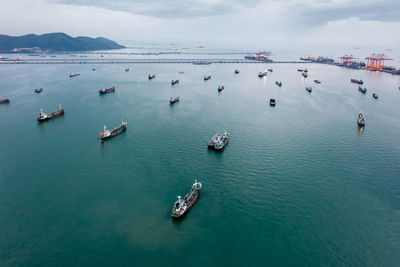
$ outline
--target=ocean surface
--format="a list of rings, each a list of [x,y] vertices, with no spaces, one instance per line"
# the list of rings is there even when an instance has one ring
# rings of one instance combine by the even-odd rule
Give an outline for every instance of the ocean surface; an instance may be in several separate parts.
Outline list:
[[[400,266],[400,76],[315,64],[214,64],[203,66],[187,64],[80,65],[0,65],[0,97],[10,96],[11,104],[0,104],[0,266],[346,266]],[[172,221],[170,214],[177,195],[184,195],[190,188],[195,178],[203,184],[200,198],[187,216],[179,221]],[[206,145],[212,135],[228,130],[232,138],[222,153],[208,150]],[[99,134],[105,124],[110,129],[120,124],[122,118],[128,122],[127,131],[104,143],[99,141]],[[60,103],[65,109],[65,115],[38,125],[36,118],[41,107],[46,114],[57,110]],[[349,83],[352,77],[364,80],[368,92],[364,95],[358,91],[358,85]],[[360,110],[365,114],[366,126],[361,130],[355,121]],[[99,88],[116,86],[116,92],[99,96]],[[265,78],[259,79],[256,74],[270,67],[274,70]],[[309,77],[305,80],[296,69],[308,67]],[[169,105],[169,97],[180,95],[180,103]],[[205,82],[202,76],[207,73],[212,73],[212,79]],[[270,97],[276,98],[276,107],[269,107]],[[80,72],[80,77],[68,78],[70,72]],[[180,79],[179,85],[171,86],[171,79]],[[146,78],[150,72],[158,76],[150,81]],[[225,84],[225,90],[218,94],[217,86]],[[37,87],[43,87],[42,94],[33,93]],[[378,100],[371,98],[374,91],[380,96]],[[234,68],[240,68],[240,74],[234,75]],[[283,87],[276,86],[275,81],[282,81]],[[312,85],[311,95],[304,89]],[[314,79],[321,79],[321,84],[313,84]]]

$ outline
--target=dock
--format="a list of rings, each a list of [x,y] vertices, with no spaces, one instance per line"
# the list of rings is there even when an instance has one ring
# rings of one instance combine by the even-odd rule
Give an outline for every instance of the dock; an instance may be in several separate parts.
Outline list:
[[[299,60],[297,61],[280,61],[266,62],[257,60],[243,59],[219,59],[211,58],[213,59],[201,58],[187,58],[182,59],[178,58],[162,59],[100,59],[91,59],[87,58],[83,59],[73,58],[75,59],[67,58],[62,59],[52,58],[47,59],[39,58],[37,59],[12,59],[0,60],[0,64],[191,64],[201,62],[206,62],[212,64],[246,64],[253,63],[260,64],[258,63],[275,64],[285,64],[289,63],[294,64],[299,64],[310,63],[310,61]]]

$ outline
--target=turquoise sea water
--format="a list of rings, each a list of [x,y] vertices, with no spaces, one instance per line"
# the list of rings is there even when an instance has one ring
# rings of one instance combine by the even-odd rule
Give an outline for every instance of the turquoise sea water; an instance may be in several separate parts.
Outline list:
[[[218,64],[199,66],[184,64],[134,65],[0,65],[0,97],[9,96],[12,103],[0,107],[0,266],[170,266],[174,265],[211,266],[400,266],[400,92],[400,76],[314,64],[246,64],[240,65]],[[188,215],[181,221],[172,221],[170,215],[176,196],[186,194],[195,178],[204,184],[200,198]],[[231,133],[230,143],[222,154],[207,150],[206,145],[211,136],[226,129]],[[123,118],[128,122],[127,131],[104,143],[99,141],[99,133],[105,124],[110,128],[117,126]],[[65,107],[65,116],[40,124],[35,121],[41,107],[47,114],[56,110],[59,103]],[[363,96],[349,80],[353,77],[364,80],[368,93]],[[363,110],[367,125],[361,132],[356,123],[357,114]],[[99,96],[98,89],[115,85],[116,93]],[[275,70],[265,78],[259,80],[257,73],[271,67]],[[177,94],[182,100],[171,107],[167,100]],[[309,68],[309,78],[303,79],[297,68]],[[270,97],[276,98],[277,104],[273,109],[267,104]],[[205,73],[212,73],[212,80],[204,82],[202,78]],[[80,77],[68,78],[69,72],[80,72]],[[171,87],[170,80],[180,78],[180,84]],[[219,84],[225,84],[225,91],[219,94],[217,88]],[[36,87],[44,87],[42,94],[33,93]],[[148,81],[148,73],[156,73],[156,79]],[[310,94],[304,90],[309,84],[314,91]],[[379,100],[372,99],[373,91],[379,94]],[[280,89],[275,84],[276,79],[284,84]],[[240,75],[234,75],[234,68],[240,68]],[[323,82],[319,85],[312,83],[315,78]]]

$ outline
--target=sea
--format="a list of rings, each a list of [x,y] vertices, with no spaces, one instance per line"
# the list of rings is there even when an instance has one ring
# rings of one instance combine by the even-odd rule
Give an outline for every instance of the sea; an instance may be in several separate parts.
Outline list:
[[[26,64],[0,65],[0,97],[10,97],[11,102],[0,106],[0,266],[400,266],[400,76],[320,64],[217,64],[203,65],[181,64],[84,64]],[[171,211],[176,199],[189,191],[196,178],[203,186],[199,198],[187,216],[177,221],[172,220]],[[230,133],[230,143],[221,153],[206,148],[211,136],[226,131]],[[99,135],[105,124],[110,129],[118,126],[122,120],[127,121],[127,131],[105,142],[100,142]],[[41,109],[47,114],[56,111],[60,103],[65,109],[64,116],[42,123],[35,121]],[[364,95],[358,91],[358,85],[350,82],[351,78],[362,79],[368,92]],[[362,129],[356,124],[359,112],[364,113],[366,124]],[[116,87],[115,93],[99,95],[99,88]],[[146,57],[146,55],[111,55],[104,53],[104,57]],[[199,55],[205,57],[243,57],[237,54],[223,55]],[[263,78],[258,78],[257,73],[270,68],[274,69]],[[180,101],[173,105],[168,104],[171,96],[180,96]],[[308,68],[308,78],[302,78],[299,68]],[[269,107],[270,98],[276,98],[276,107]],[[211,80],[203,81],[203,75],[212,74]],[[220,93],[216,90],[222,83],[226,88]],[[147,74],[156,74],[156,79],[148,80]],[[81,73],[78,77],[69,78],[69,73]],[[40,86],[44,90],[39,94],[33,91]],[[312,94],[305,91],[306,86],[312,86]],[[179,79],[179,83],[171,86],[172,79]],[[199,57],[180,54],[173,57]],[[276,86],[275,81],[282,81],[282,87]],[[234,74],[234,69],[240,69],[240,74]],[[371,97],[377,92],[379,99]],[[313,83],[317,78],[322,84]],[[100,57],[99,53],[88,57]]]

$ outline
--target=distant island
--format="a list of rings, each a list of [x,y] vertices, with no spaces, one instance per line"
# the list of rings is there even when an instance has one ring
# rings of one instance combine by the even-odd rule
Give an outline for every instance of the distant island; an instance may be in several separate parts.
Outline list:
[[[111,40],[102,37],[92,38],[83,36],[74,38],[64,33],[49,33],[40,35],[30,34],[22,36],[16,36],[0,35],[0,53],[27,53],[50,52],[58,52],[65,51],[69,52],[76,51],[86,51],[103,50],[120,49],[125,47]]]

